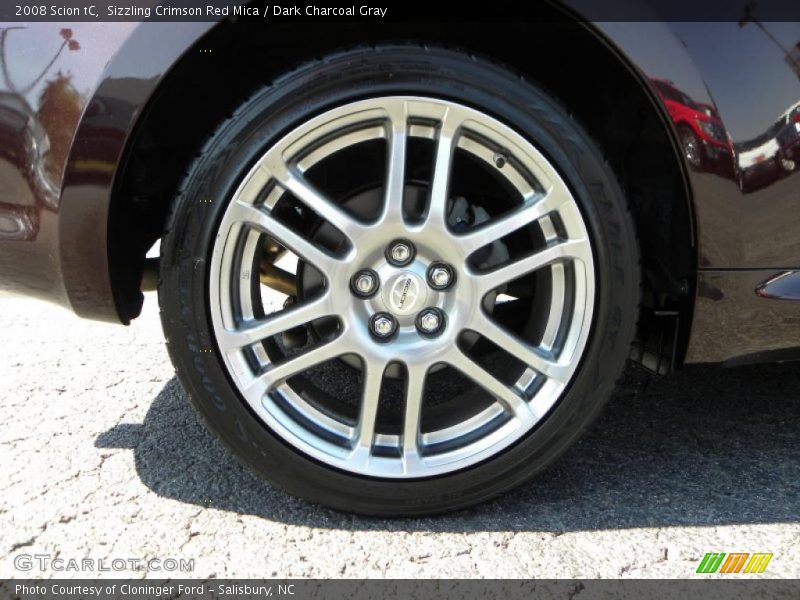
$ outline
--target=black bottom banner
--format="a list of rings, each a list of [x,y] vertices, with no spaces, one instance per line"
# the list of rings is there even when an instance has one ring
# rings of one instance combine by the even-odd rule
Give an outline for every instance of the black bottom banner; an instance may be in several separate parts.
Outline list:
[[[434,600],[500,598],[504,600],[529,600],[533,598],[641,599],[660,598],[680,600],[695,599],[744,599],[760,598],[797,599],[800,595],[800,580],[735,580],[717,578],[702,580],[401,580],[123,580],[115,579],[79,580],[7,580],[0,582],[0,597],[24,600],[61,600],[110,599],[150,600],[173,599],[248,599],[283,598],[332,600],[403,599]]]

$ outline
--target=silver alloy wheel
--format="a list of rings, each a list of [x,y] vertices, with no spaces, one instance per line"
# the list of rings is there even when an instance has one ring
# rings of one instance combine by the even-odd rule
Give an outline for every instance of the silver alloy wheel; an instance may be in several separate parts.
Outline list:
[[[573,195],[551,164],[529,141],[487,114],[449,101],[418,97],[381,97],[343,105],[303,123],[269,148],[245,176],[223,214],[211,259],[209,296],[214,334],[225,365],[241,395],[264,424],[292,446],[322,462],[352,473],[384,478],[420,478],[456,471],[495,455],[536,427],[563,394],[579,363],[591,328],[595,291],[595,275],[589,235]],[[388,164],[381,211],[373,222],[363,222],[315,188],[305,175],[313,166],[345,148],[372,140],[385,140]],[[455,232],[448,224],[450,166],[458,149],[497,171],[523,199],[519,206],[465,232]],[[256,316],[252,300],[253,258],[265,233],[322,275],[325,286],[316,296],[265,317]],[[354,424],[320,409],[287,381],[313,367],[344,356],[358,358],[362,384],[358,420]],[[444,365],[456,369],[492,396],[493,404],[457,423],[436,430],[422,431],[423,394],[427,376]],[[534,345],[499,324],[491,317],[491,304],[509,281],[548,268],[552,282],[541,340]],[[420,220],[408,221],[404,212],[406,150],[410,138],[430,139],[436,148],[427,209]],[[271,212],[286,191],[341,233],[348,242],[344,252],[332,252],[286,224]],[[545,242],[542,248],[490,270],[477,269],[470,259],[479,250],[524,227],[538,227]],[[272,361],[262,341],[326,317],[338,320],[336,335],[284,360]],[[465,332],[475,332],[528,366],[511,386],[474,361],[458,342]],[[402,364],[406,380],[401,434],[377,432],[378,401],[385,373]],[[355,273],[369,268],[380,276],[380,292],[367,299],[353,294],[349,284]],[[446,319],[437,336],[423,336],[416,326],[416,316],[427,307],[437,307]],[[410,263],[398,268],[387,261],[387,245],[396,239],[412,242],[416,254]],[[428,267],[437,261],[452,266],[455,276],[452,285],[442,291],[427,284]],[[396,318],[397,330],[389,340],[378,340],[370,332],[370,317],[384,311]]]

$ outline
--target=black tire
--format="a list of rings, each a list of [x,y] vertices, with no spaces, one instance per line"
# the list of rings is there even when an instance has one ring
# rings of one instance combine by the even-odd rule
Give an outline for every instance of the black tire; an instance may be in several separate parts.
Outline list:
[[[530,479],[563,452],[595,416],[611,394],[625,364],[638,316],[639,288],[638,248],[633,224],[623,193],[600,151],[565,109],[537,86],[495,64],[452,51],[411,46],[386,46],[345,51],[299,67],[256,93],[217,129],[189,170],[172,210],[163,239],[159,298],[169,351],[183,386],[210,429],[242,460],[259,474],[290,493],[341,510],[374,515],[416,515],[453,510],[490,499]],[[597,287],[593,329],[581,364],[569,388],[550,413],[527,436],[497,456],[464,470],[435,478],[399,481],[356,476],[322,464],[291,448],[254,416],[231,382],[216,349],[209,315],[208,264],[219,220],[243,173],[277,136],[311,116],[345,102],[385,94],[426,95],[454,100],[490,113],[528,137],[556,165],[580,205],[593,241]]]

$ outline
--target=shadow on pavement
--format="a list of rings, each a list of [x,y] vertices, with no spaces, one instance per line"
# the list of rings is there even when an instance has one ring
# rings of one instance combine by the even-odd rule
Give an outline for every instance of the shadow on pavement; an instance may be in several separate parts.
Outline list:
[[[156,397],[142,424],[122,424],[100,435],[95,442],[99,448],[133,448],[138,476],[156,494],[180,501],[302,526],[363,530],[444,531],[562,531],[674,526],[796,522],[800,519],[800,446],[796,442],[800,425],[800,370],[794,364],[729,368],[694,366],[659,381],[643,382],[626,386],[612,399],[600,419],[557,463],[530,483],[498,500],[444,517],[386,520],[346,515],[295,499],[252,476],[208,433],[195,416],[177,379],[172,379]]]

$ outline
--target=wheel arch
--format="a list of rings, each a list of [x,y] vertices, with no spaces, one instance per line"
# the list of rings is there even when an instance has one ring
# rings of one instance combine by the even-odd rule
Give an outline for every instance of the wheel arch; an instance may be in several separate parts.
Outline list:
[[[146,250],[160,237],[170,202],[189,164],[217,123],[233,111],[242,97],[293,65],[350,46],[381,41],[406,40],[461,48],[501,62],[546,87],[567,106],[600,145],[628,195],[640,237],[645,285],[645,310],[649,315],[642,319],[637,359],[659,372],[682,359],[689,333],[696,266],[696,251],[691,194],[675,127],[643,73],[597,28],[565,16],[561,10],[543,4],[541,20],[513,24],[483,23],[443,29],[435,24],[385,23],[368,31],[358,24],[345,24],[332,28],[323,23],[308,23],[303,41],[294,40],[291,26],[274,26],[268,39],[258,33],[258,24],[222,22],[198,37],[160,80],[128,136],[111,195],[108,225],[109,270],[119,320],[126,321],[138,315],[142,301],[140,287]],[[536,48],[565,42],[571,47],[556,65],[537,62]]]

